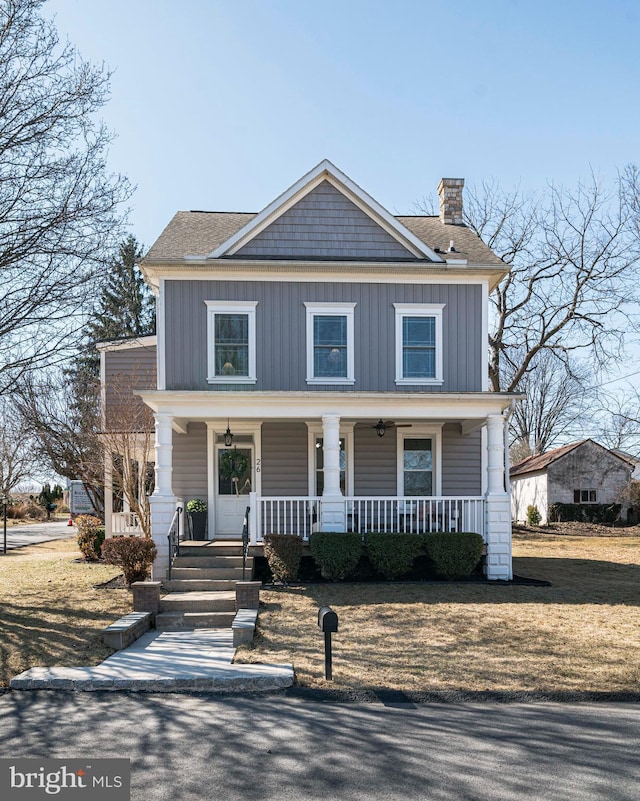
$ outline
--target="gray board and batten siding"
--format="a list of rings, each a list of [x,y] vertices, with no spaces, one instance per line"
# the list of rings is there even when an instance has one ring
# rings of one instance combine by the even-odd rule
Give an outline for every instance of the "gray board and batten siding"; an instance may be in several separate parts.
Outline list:
[[[308,441],[307,428],[304,423],[288,423],[266,422],[262,425],[262,495],[267,496],[305,496],[309,494],[308,477]],[[354,430],[354,491],[356,496],[395,496],[397,492],[397,431],[388,431],[382,439],[369,426],[356,426]],[[479,430],[463,436],[457,423],[447,423],[442,428],[442,494],[446,496],[479,496],[481,492],[481,435]]]
[[[415,256],[328,181],[324,181],[236,252],[235,257],[266,258],[400,260],[414,260]]]
[[[192,280],[167,280],[165,284],[166,386],[167,390],[231,390],[298,391],[317,390],[407,392],[473,392],[482,390],[482,371],[485,365],[482,331],[482,287],[478,284],[392,284]],[[257,383],[249,385],[219,384],[211,385],[207,382],[207,301],[256,301]],[[307,385],[306,380],[306,302],[336,302],[355,303],[355,385]],[[414,386],[395,384],[395,303],[443,303],[443,385]]]
[[[106,396],[106,413],[107,423],[111,422],[122,397],[128,394],[129,388],[134,392],[138,390],[157,389],[157,383],[156,344],[147,346],[131,347],[115,350],[108,350],[104,351]],[[132,401],[127,400],[127,413],[133,414],[142,403],[141,399],[134,395]]]

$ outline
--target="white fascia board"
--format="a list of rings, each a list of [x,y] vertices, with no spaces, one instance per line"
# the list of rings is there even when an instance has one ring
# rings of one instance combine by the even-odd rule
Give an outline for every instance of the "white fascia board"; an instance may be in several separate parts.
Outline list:
[[[136,392],[154,412],[164,412],[183,419],[205,421],[212,418],[290,420],[309,421],[330,414],[357,421],[387,417],[397,420],[455,420],[482,419],[489,415],[501,414],[511,404],[511,399],[524,397],[511,393],[376,393],[307,391],[295,392],[269,392],[265,391],[225,392],[151,391]]]
[[[95,347],[101,352],[106,351],[116,351],[144,347],[154,347],[157,343],[157,335],[148,335],[120,342],[116,341],[107,341],[95,343]]]
[[[232,255],[323,181],[327,180],[417,257],[425,257],[434,262],[443,262],[444,260],[416,236],[400,223],[376,201],[329,161],[325,159],[285,191],[243,227],[209,254],[208,259],[216,259],[226,255]]]

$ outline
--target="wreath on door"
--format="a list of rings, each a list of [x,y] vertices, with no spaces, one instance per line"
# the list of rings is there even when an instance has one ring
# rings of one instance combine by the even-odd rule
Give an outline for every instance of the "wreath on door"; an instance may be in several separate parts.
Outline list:
[[[245,473],[249,466],[249,458],[244,454],[235,449],[231,451],[224,451],[221,456],[220,461],[220,475],[225,479],[231,479],[234,486],[236,495],[239,495],[239,480]]]

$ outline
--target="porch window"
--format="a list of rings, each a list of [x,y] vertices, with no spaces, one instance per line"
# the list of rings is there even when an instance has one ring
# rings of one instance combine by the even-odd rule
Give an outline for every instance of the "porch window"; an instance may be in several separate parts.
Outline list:
[[[443,382],[442,353],[442,317],[444,304],[394,304],[396,321],[396,384],[438,384]]]
[[[222,302],[206,301],[208,318],[208,382],[213,383],[252,383],[256,381],[256,353],[255,319],[257,302],[242,304],[234,302]]]
[[[574,503],[597,503],[597,494],[595,489],[575,489],[574,492]]]
[[[403,445],[404,496],[433,496],[433,454],[432,439],[423,439],[405,438]]]
[[[344,383],[354,383],[354,315],[355,303],[339,303],[325,304],[305,303],[307,316],[307,383],[329,384]]]
[[[316,496],[322,496],[324,488],[324,471],[323,438],[317,437],[315,441],[315,471],[316,477],[315,486]],[[347,461],[346,454],[345,439],[340,437],[340,453],[339,457],[340,461],[340,488],[343,495],[347,494],[346,491],[346,467]]]

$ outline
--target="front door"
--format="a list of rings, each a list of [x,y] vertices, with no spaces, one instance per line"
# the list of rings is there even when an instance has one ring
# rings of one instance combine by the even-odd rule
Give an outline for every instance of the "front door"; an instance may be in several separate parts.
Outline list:
[[[243,521],[246,509],[249,504],[249,494],[252,490],[253,462],[253,448],[249,446],[228,448],[222,445],[215,445],[215,468],[216,474],[214,478],[216,491],[215,504],[215,526],[216,536],[240,538],[242,533]]]

